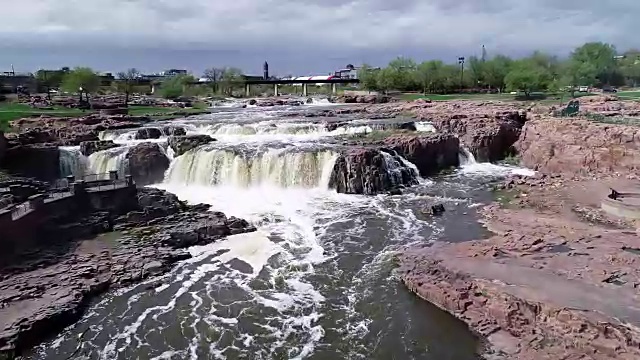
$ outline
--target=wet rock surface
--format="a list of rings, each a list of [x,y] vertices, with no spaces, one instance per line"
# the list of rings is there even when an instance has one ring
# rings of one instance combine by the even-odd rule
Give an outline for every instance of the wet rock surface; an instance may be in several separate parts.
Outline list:
[[[0,168],[4,169],[9,173],[21,176],[34,178],[48,181],[58,179],[60,175],[59,159],[60,153],[57,146],[46,144],[35,144],[31,145],[22,145],[12,146],[6,149],[5,155],[0,164]]]
[[[330,186],[340,193],[373,195],[383,192],[399,190],[404,187],[417,184],[417,171],[406,163],[392,150],[369,148],[352,148],[341,154],[336,161],[330,179]]]
[[[92,298],[112,288],[129,285],[151,276],[155,276],[166,272],[177,262],[191,256],[183,249],[194,244],[203,245],[223,238],[228,235],[254,231],[254,227],[244,220],[226,216],[218,212],[209,212],[209,205],[188,205],[179,201],[175,195],[156,189],[139,189],[137,195],[139,208],[114,219],[116,232],[111,232],[85,240],[69,240],[57,243],[49,239],[47,247],[32,248],[16,266],[2,268],[0,274],[0,322],[3,326],[0,332],[0,353],[10,356],[17,355],[79,319]],[[83,227],[87,225],[86,221],[82,221]]]
[[[164,173],[169,167],[170,161],[159,144],[153,143],[141,143],[131,148],[126,155],[128,162],[129,173],[137,185],[142,186],[161,182],[164,178]]]
[[[385,138],[383,142],[384,146],[389,148],[395,151],[417,167],[421,176],[428,176],[450,167],[454,167],[459,165],[459,142],[458,138],[451,134],[417,135],[397,135]]]
[[[121,146],[117,144],[110,140],[100,140],[98,141],[86,141],[80,143],[80,152],[85,156],[89,156],[96,152],[107,150],[113,148]]]
[[[216,140],[208,135],[189,135],[187,136],[173,136],[169,138],[169,146],[175,151],[175,156],[179,156],[190,150],[194,149],[198,147],[210,143]]]

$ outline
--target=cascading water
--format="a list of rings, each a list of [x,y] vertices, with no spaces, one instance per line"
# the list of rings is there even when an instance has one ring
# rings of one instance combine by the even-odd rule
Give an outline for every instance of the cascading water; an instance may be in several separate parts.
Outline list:
[[[472,165],[477,164],[477,162],[474,155],[466,147],[462,147],[460,148],[459,157],[459,161],[462,166],[468,165]]]
[[[250,157],[231,151],[217,149],[213,150],[197,149],[186,153],[176,158],[172,163],[166,175],[166,182],[175,184],[214,185],[227,185],[245,187],[263,185],[267,184],[284,188],[295,187],[302,187],[307,188],[328,186],[329,178],[338,153],[330,151],[288,151],[284,149],[271,149],[263,153],[258,153]]]
[[[87,173],[91,175],[101,174],[106,177],[109,172],[114,170],[117,171],[120,176],[126,175],[127,169],[127,161],[126,156],[129,148],[124,147],[119,147],[93,153],[88,158],[88,168]]]
[[[206,359],[210,358],[287,359],[327,358],[356,359],[410,358],[432,360],[447,358],[461,360],[476,359],[476,341],[466,328],[425,303],[418,301],[392,276],[394,254],[410,243],[426,244],[440,237],[469,239],[479,234],[481,227],[467,213],[473,213],[471,205],[491,198],[478,198],[468,181],[476,181],[460,172],[450,181],[422,182],[415,187],[405,189],[402,196],[368,196],[339,194],[327,186],[339,151],[322,137],[341,134],[307,126],[307,121],[296,121],[287,116],[278,119],[275,110],[243,109],[217,113],[184,123],[189,133],[210,133],[225,123],[236,135],[218,135],[215,143],[192,150],[173,159],[162,184],[155,186],[171,192],[189,203],[208,203],[213,210],[246,219],[258,228],[258,232],[230,237],[210,245],[188,249],[195,257],[181,263],[168,275],[112,294],[91,308],[79,323],[40,349],[33,359],[67,359],[71,354],[93,359]],[[126,169],[126,146],[92,154],[88,159],[90,171],[96,173]],[[417,173],[416,167],[401,157],[385,154],[386,170],[395,181],[408,172]],[[443,217],[424,217],[421,210],[435,199],[448,208]],[[342,125],[342,129],[361,127],[368,130],[376,128],[361,121]],[[263,133],[247,131],[242,128],[262,129]],[[439,193],[446,193],[446,198],[435,197]]]
[[[88,161],[86,157],[80,152],[79,146],[65,146],[59,148],[60,154],[59,162],[60,172],[60,177],[65,177],[71,175],[79,178],[84,175],[87,169],[88,165]]]

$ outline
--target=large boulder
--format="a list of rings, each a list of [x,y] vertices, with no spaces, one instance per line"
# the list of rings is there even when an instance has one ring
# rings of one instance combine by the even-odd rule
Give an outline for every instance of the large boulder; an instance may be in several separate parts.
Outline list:
[[[85,156],[89,156],[93,153],[114,148],[119,146],[119,145],[110,140],[99,140],[97,141],[84,141],[80,143],[80,152]]]
[[[129,173],[138,186],[142,186],[161,182],[164,178],[164,172],[168,169],[170,162],[160,145],[155,143],[142,143],[130,148],[125,158],[128,160],[128,167]]]
[[[334,166],[330,179],[330,186],[340,193],[374,195],[383,192],[396,190],[403,187],[417,184],[418,170],[392,150],[369,148],[351,148],[339,156]]]
[[[60,178],[60,168],[59,164],[60,152],[57,146],[44,144],[35,144],[33,145],[18,145],[6,149],[4,158],[0,164],[0,167],[4,168],[9,173],[26,177],[32,177],[39,180],[50,181]]]
[[[451,167],[455,167],[459,165],[459,142],[458,138],[451,134],[438,134],[416,135],[398,135],[386,138],[383,142],[385,147],[392,149],[411,163],[415,164],[421,176],[429,176],[445,168]]]
[[[338,96],[335,100],[335,102],[342,103],[352,103],[373,104],[378,104],[387,103],[391,101],[391,97],[386,95],[376,94],[372,94],[368,95],[346,95]]]
[[[169,145],[174,152],[175,156],[179,156],[183,154],[188,151],[203,145],[207,144],[216,140],[208,135],[202,134],[197,135],[181,136],[171,136],[168,141]]]
[[[163,133],[167,136],[184,136],[187,134],[185,129],[183,127],[171,125],[170,125],[163,127]]]
[[[138,129],[135,135],[135,139],[143,140],[150,139],[157,139],[164,135],[163,134],[163,133],[160,129],[156,128],[146,127],[148,128],[142,128]]]

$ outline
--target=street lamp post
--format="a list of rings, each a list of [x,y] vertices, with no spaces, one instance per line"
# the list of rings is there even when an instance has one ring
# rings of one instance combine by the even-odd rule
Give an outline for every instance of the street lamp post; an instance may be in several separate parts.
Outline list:
[[[460,81],[460,91],[462,94],[463,90],[463,83],[464,69],[465,57],[460,57],[458,58],[458,62],[460,65],[461,70]]]

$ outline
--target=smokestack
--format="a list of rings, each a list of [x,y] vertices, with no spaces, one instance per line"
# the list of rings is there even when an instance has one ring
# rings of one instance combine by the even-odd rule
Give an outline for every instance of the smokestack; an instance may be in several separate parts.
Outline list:
[[[263,67],[264,74],[263,72],[264,81],[269,79],[269,67],[267,62],[265,60]]]

